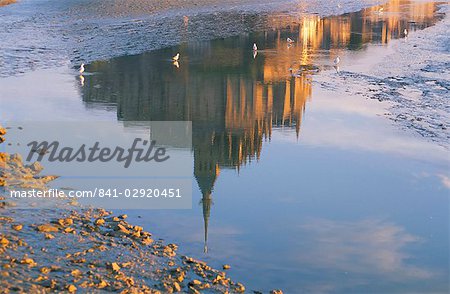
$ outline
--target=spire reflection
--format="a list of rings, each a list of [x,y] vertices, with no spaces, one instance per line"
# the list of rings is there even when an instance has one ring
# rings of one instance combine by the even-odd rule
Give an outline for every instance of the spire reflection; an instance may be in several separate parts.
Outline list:
[[[321,18],[317,15],[301,16],[272,16],[265,20],[269,29],[252,34],[219,40],[189,43],[173,50],[165,49],[139,55],[116,58],[109,61],[99,61],[87,66],[89,71],[97,73],[85,77],[84,85],[80,90],[87,108],[104,108],[116,111],[118,120],[133,121],[172,121],[185,120],[192,121],[193,132],[194,174],[202,195],[205,241],[204,251],[208,252],[207,238],[214,186],[221,169],[228,168],[238,169],[251,161],[260,159],[263,142],[271,139],[273,128],[289,128],[295,130],[298,138],[301,132],[301,123],[308,103],[312,98],[312,80],[318,71],[327,69],[322,65],[329,64],[332,70],[333,59],[343,50],[359,50],[369,43],[385,44],[393,38],[401,38],[405,29],[411,31],[433,25],[440,17],[436,12],[436,3],[413,3],[409,1],[391,0],[386,4],[343,15]],[[173,64],[166,59],[178,51],[187,58],[181,64]],[[251,51],[254,42],[258,43],[258,53]],[[188,30],[188,19],[184,20],[184,28]],[[288,44],[287,37],[296,40]]]

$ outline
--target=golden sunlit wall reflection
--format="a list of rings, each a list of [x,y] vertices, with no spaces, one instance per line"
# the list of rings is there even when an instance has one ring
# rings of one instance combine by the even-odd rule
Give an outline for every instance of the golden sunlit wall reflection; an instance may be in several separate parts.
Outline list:
[[[360,49],[370,42],[387,43],[391,38],[401,36],[404,28],[412,29],[429,26],[436,21],[436,3],[418,3],[406,5],[409,1],[392,0],[381,6],[377,6],[357,12],[323,18],[316,15],[296,15],[270,16],[266,21],[268,30],[248,35],[205,42],[191,42],[181,48],[181,58],[179,68],[165,61],[171,52],[162,50],[140,55],[114,59],[108,62],[95,62],[89,66],[91,71],[99,74],[87,75],[82,88],[83,99],[88,107],[110,107],[117,104],[117,115],[120,120],[193,120],[193,144],[195,158],[199,163],[196,168],[210,174],[213,179],[217,176],[219,167],[239,167],[254,159],[259,159],[263,141],[271,138],[273,127],[293,127],[299,137],[302,119],[307,103],[312,97],[312,81],[316,70],[327,64],[343,49]],[[254,59],[249,49],[255,40],[262,49]],[[293,44],[288,44],[287,37],[294,39]]]

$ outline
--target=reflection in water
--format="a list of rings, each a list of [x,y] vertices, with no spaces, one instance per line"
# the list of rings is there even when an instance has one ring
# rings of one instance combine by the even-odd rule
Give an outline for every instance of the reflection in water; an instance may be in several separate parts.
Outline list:
[[[311,100],[312,92],[311,78],[319,70],[330,70],[334,59],[340,50],[348,49],[353,50],[361,49],[368,43],[386,43],[393,38],[401,37],[405,28],[411,31],[433,25],[438,19],[435,3],[417,3],[412,5],[409,1],[393,0],[384,5],[382,14],[379,6],[353,13],[325,18],[314,16],[292,16],[274,17],[267,20],[269,29],[253,34],[206,42],[189,43],[174,49],[166,49],[139,55],[97,62],[87,66],[87,71],[95,74],[86,75],[82,95],[87,107],[103,107],[107,105],[117,105],[117,119],[135,121],[141,120],[160,121],[186,120],[193,122],[194,174],[203,196],[202,202],[205,227],[205,252],[213,188],[221,168],[238,168],[254,159],[259,160],[263,141],[271,138],[273,127],[285,127],[294,128],[298,138],[301,128],[301,124],[307,101]],[[171,58],[178,51],[182,56],[174,67]],[[252,46],[255,41],[258,45],[258,55],[253,55]],[[295,40],[292,45],[287,43],[287,36]]]
[[[305,247],[299,252],[309,252],[296,257],[304,264],[318,268],[330,268],[350,272],[355,275],[374,270],[379,274],[388,275],[396,274],[396,278],[400,280],[407,278],[429,278],[431,273],[407,262],[411,257],[404,253],[404,247],[414,243],[421,242],[419,238],[407,233],[403,227],[383,221],[371,219],[353,222],[340,222],[323,219],[317,219],[301,226],[302,236],[309,236],[303,240],[301,247]]]
[[[299,227],[299,233],[302,237],[302,242],[298,243],[297,251],[293,254],[300,263],[319,270],[331,270],[336,274],[344,272],[346,276],[351,276],[355,288],[362,287],[368,284],[365,280],[368,276],[372,278],[376,276],[381,281],[391,280],[400,281],[420,281],[431,279],[436,273],[410,262],[413,257],[405,253],[406,247],[423,242],[420,238],[410,234],[402,227],[385,221],[374,219],[367,219],[359,221],[333,221],[326,219],[315,219]],[[308,292],[314,293],[321,292],[344,292],[340,284],[326,284],[312,285]],[[405,292],[400,288],[398,292]],[[396,292],[390,289],[389,293]],[[362,292],[371,292],[369,289]]]

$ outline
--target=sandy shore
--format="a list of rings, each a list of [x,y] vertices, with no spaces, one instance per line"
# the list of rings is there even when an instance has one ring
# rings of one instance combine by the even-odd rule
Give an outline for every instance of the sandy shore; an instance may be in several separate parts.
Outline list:
[[[45,190],[54,176],[41,176],[42,167],[37,163],[30,165],[23,165],[20,155],[10,155],[2,152],[0,158],[1,168],[0,235],[0,287],[3,293],[15,292],[36,293],[58,292],[62,291],[75,292],[166,293],[179,292],[240,293],[245,291],[245,286],[228,278],[224,269],[230,269],[226,264],[223,269],[213,269],[205,263],[179,254],[177,245],[165,243],[161,240],[156,239],[142,227],[131,224],[126,221],[127,215],[116,216],[100,208],[86,208],[66,199],[51,199],[51,203],[40,209],[34,206],[41,204],[28,199],[11,199],[7,190],[21,188]],[[2,141],[7,130],[0,129]]]

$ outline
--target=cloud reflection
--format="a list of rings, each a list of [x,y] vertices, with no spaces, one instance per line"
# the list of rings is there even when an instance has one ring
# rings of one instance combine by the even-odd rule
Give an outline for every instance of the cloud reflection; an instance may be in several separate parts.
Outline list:
[[[428,279],[434,275],[426,269],[417,267],[410,262],[411,257],[405,250],[407,246],[421,242],[421,239],[408,233],[400,226],[380,220],[369,219],[356,222],[344,221],[333,221],[325,219],[318,219],[301,226],[302,234],[306,235],[304,239],[302,254],[298,257],[302,263],[314,268],[321,268],[358,276],[380,276],[383,280]]]
[[[445,188],[450,189],[450,177],[446,175],[442,174],[439,174],[438,176],[440,179],[442,184]]]

